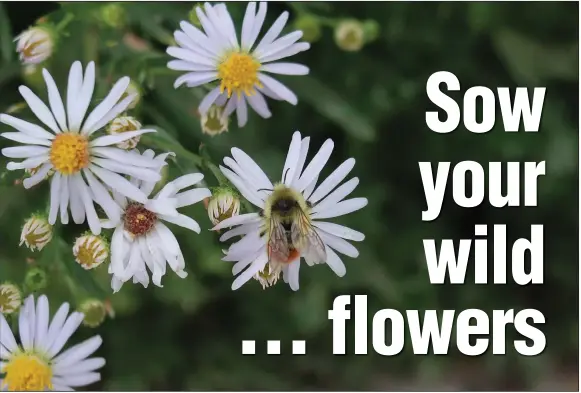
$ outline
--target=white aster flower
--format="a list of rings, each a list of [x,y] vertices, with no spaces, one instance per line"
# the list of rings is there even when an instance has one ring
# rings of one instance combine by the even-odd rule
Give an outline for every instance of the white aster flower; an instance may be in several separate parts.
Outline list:
[[[277,100],[284,100],[296,106],[298,99],[288,87],[265,73],[289,75],[306,75],[309,71],[305,65],[277,61],[309,49],[310,44],[303,42],[297,43],[303,33],[299,30],[279,37],[289,17],[288,12],[283,12],[255,46],[266,16],[267,2],[261,2],[257,11],[256,2],[249,2],[242,25],[240,44],[238,39],[234,23],[224,3],[213,5],[205,3],[204,9],[197,7],[196,11],[204,32],[184,20],[180,25],[182,29],[175,32],[174,37],[180,47],[169,47],[166,53],[178,59],[168,62],[169,69],[188,72],[176,79],[175,87],[185,84],[191,88],[219,80],[219,86],[212,89],[200,103],[199,112],[203,115],[213,103],[226,106],[224,112],[227,117],[236,110],[239,127],[246,125],[248,114],[247,104],[263,118],[269,118],[271,114],[264,96]]]
[[[52,227],[44,217],[37,215],[32,215],[25,223],[22,229],[20,240],[20,247],[24,244],[32,251],[36,250],[41,251],[51,240],[53,236],[53,231]]]
[[[358,184],[358,178],[353,178],[339,186],[354,167],[355,160],[351,158],[342,163],[316,188],[317,181],[332,152],[334,145],[332,140],[327,140],[305,168],[310,138],[301,139],[301,134],[297,131],[293,135],[285,163],[281,182],[273,185],[261,168],[243,150],[232,148],[232,158],[226,157],[223,162],[228,168],[220,166],[222,172],[247,200],[262,210],[258,213],[244,214],[222,221],[213,230],[237,226],[222,235],[220,240],[224,241],[242,235],[242,239],[231,245],[223,260],[235,262],[233,274],[241,273],[234,281],[232,289],[237,289],[261,271],[275,283],[280,268],[284,279],[294,291],[299,289],[299,270],[301,257],[309,265],[325,262],[339,277],[346,273],[344,264],[335,251],[353,258],[358,256],[358,250],[346,240],[361,241],[365,238],[362,233],[344,226],[320,220],[341,216],[358,210],[367,205],[367,198],[344,199],[352,193]],[[291,232],[290,222],[296,222],[304,235],[300,245],[291,240],[286,240],[290,247],[282,259],[280,252],[277,257],[269,245],[273,225],[270,218],[280,216],[272,212],[276,209],[286,209],[294,214],[295,219],[285,223],[284,231],[280,234],[285,240]]]
[[[31,27],[16,37],[15,41],[17,41],[16,50],[19,54],[20,60],[25,64],[38,64],[48,59],[52,55],[54,46],[54,33],[47,27]]]
[[[153,169],[157,164],[152,160],[133,152],[128,152],[113,146],[124,141],[155,130],[138,130],[117,135],[106,135],[95,138],[95,133],[125,110],[133,98],[129,96],[119,102],[129,83],[129,78],[125,77],[120,79],[105,98],[84,118],[92,98],[95,81],[95,65],[91,61],[83,74],[81,63],[77,61],[71,66],[66,97],[66,111],[58,89],[50,73],[43,69],[43,76],[47,86],[50,109],[28,87],[20,86],[19,91],[42,125],[37,125],[6,114],[0,114],[0,121],[14,128],[19,132],[6,132],[0,136],[24,144],[20,146],[4,148],[1,153],[8,158],[25,159],[20,162],[10,162],[6,165],[8,170],[27,169],[40,167],[35,174],[23,181],[24,188],[30,188],[42,181],[51,170],[55,171],[50,180],[50,208],[48,221],[53,226],[60,210],[60,222],[66,225],[69,221],[69,208],[75,223],[80,224],[87,220],[93,234],[99,234],[101,230],[94,203],[100,205],[111,220],[119,219],[121,211],[108,192],[105,186],[137,201],[145,202],[146,195],[121,175],[129,175],[147,181],[158,181],[161,175]]]
[[[197,173],[182,176],[168,183],[153,197],[143,203],[126,199],[119,195],[114,194],[123,212],[123,220],[118,223],[103,222],[104,227],[115,228],[111,241],[111,262],[108,272],[113,275],[111,285],[114,292],[119,291],[124,282],[133,279],[133,283],[140,283],[146,288],[149,283],[149,275],[147,269],[152,273],[152,282],[162,288],[161,279],[166,272],[166,262],[180,278],[185,278],[188,274],[184,271],[185,261],[177,239],[163,221],[200,233],[200,227],[194,219],[178,212],[178,208],[191,205],[211,196],[211,192],[206,188],[194,188],[186,191],[182,191],[200,182],[204,176]],[[149,196],[155,187],[155,182],[145,182],[131,178],[132,182],[137,185],[144,194]],[[165,153],[154,158],[161,164],[165,164],[165,159],[170,153]],[[151,150],[147,150],[142,155],[153,159],[155,153]]]
[[[19,313],[18,325],[21,344],[18,344],[4,316],[0,314],[0,374],[4,374],[4,378],[0,380],[0,390],[17,391],[70,391],[74,388],[92,384],[100,380],[100,373],[95,372],[105,364],[104,358],[88,358],[100,347],[102,340],[100,336],[95,336],[60,353],[69,339],[83,321],[83,313],[74,312],[69,316],[69,303],[63,303],[50,322],[49,317],[49,304],[46,296],[40,296],[36,303],[32,294],[26,300]]]

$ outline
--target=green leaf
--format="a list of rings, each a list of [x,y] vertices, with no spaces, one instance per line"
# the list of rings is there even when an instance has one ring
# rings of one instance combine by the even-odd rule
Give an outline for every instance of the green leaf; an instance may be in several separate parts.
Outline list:
[[[356,138],[368,142],[375,140],[376,136],[376,131],[372,124],[369,123],[365,116],[352,106],[346,100],[333,90],[328,87],[315,78],[308,76],[304,76],[294,80],[290,85],[300,98],[308,103],[322,115],[334,122],[346,132]]]
[[[11,29],[11,25],[8,17],[5,11],[4,7],[0,2],[0,52],[4,63],[10,63],[13,59],[14,52],[13,45]]]

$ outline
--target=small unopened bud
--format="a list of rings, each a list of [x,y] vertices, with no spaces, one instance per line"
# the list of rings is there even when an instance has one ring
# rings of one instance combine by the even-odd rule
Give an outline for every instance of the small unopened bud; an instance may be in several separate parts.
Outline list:
[[[334,33],[334,38],[338,47],[345,51],[351,51],[349,52],[359,51],[365,43],[365,39],[363,25],[359,20],[342,20],[336,27]]]
[[[228,131],[229,121],[229,117],[224,115],[224,108],[216,105],[212,105],[207,112],[201,115],[201,125],[203,133],[208,134],[212,136],[220,134],[224,132]]]
[[[265,289],[272,286],[276,284],[280,276],[281,270],[281,266],[273,268],[271,263],[267,263],[262,271],[258,272],[254,277],[262,286],[264,290]]]
[[[300,16],[294,23],[294,28],[303,32],[302,39],[307,42],[311,43],[317,41],[321,36],[322,31],[320,22],[318,18],[313,15],[307,14]]]
[[[16,37],[15,41],[17,41],[16,50],[19,54],[20,60],[23,64],[38,64],[43,62],[51,56],[53,52],[55,41],[55,33],[47,26],[36,26],[28,29]]]
[[[363,21],[364,38],[366,43],[367,43],[371,42],[375,40],[379,37],[380,27],[378,22],[374,20],[370,19]]]
[[[11,283],[7,282],[0,285],[0,313],[7,315],[16,312],[20,307],[22,303],[22,297],[20,289],[15,285]]]
[[[116,118],[112,121],[107,129],[109,134],[114,135],[126,132],[140,130],[142,126],[140,122],[133,117],[129,116],[122,116]],[[117,147],[128,150],[133,149],[136,147],[140,140],[140,136],[136,136],[128,140],[116,144]]]
[[[240,206],[240,200],[237,194],[226,186],[222,188],[218,188],[213,194],[208,203],[207,211],[210,221],[215,225],[228,218],[239,215]]]
[[[203,7],[203,3],[198,3],[193,6],[188,15],[189,20],[194,26],[198,27],[202,27],[202,25],[197,14],[196,10],[197,8],[201,8]]]
[[[40,215],[32,215],[25,223],[22,229],[20,240],[20,247],[24,244],[32,251],[38,250],[39,251],[47,245],[51,241],[53,234],[52,226],[48,222],[46,218]]]
[[[90,270],[95,268],[102,264],[109,256],[109,246],[104,238],[91,234],[86,234],[77,238],[73,246],[73,254],[77,263],[78,263],[86,270]]]
[[[117,3],[110,3],[100,8],[99,16],[102,21],[108,26],[112,28],[117,29],[121,28],[125,25],[126,19],[126,15],[125,10],[121,4]]]
[[[78,311],[84,314],[83,325],[93,328],[100,326],[104,321],[107,315],[107,310],[105,304],[101,301],[97,299],[89,299],[82,302],[78,309]]]
[[[133,81],[130,81],[130,82],[125,92],[120,99],[124,99],[130,95],[135,95],[135,96],[131,103],[128,107],[127,109],[133,109],[137,106],[141,99],[142,91],[140,87]]]
[[[47,287],[48,282],[48,278],[46,272],[42,269],[37,267],[33,267],[28,270],[26,274],[24,282],[25,282],[25,288],[29,291],[39,291]]]

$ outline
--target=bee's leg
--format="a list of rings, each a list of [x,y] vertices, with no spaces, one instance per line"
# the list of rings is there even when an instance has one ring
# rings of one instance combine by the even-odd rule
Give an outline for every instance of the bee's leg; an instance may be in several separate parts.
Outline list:
[[[306,203],[306,205],[310,210],[313,206],[311,202],[307,200]]]

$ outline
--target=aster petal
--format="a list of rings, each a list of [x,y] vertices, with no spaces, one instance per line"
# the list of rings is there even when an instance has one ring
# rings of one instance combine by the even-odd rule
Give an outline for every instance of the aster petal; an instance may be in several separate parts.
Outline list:
[[[342,254],[353,258],[357,258],[359,256],[359,252],[356,247],[355,247],[347,241],[337,236],[328,233],[324,231],[319,230],[317,232],[325,244],[338,252]]]
[[[243,51],[249,51],[251,47],[250,40],[254,25],[254,21],[256,16],[256,2],[249,2],[247,6],[243,20],[242,28],[241,33],[241,43]]]
[[[217,59],[218,54],[211,40],[202,32],[197,28],[188,22],[184,21],[180,22],[180,26],[185,33],[191,38],[193,42],[198,44],[197,47],[202,51],[208,55],[212,59]]]
[[[68,77],[67,90],[67,95],[66,99],[67,103],[67,109],[68,121],[70,125],[76,124],[75,119],[78,115],[77,111],[78,97],[83,85],[82,65],[80,61],[75,61],[71,66]]]
[[[243,127],[247,122],[248,118],[248,112],[247,107],[246,100],[244,95],[240,95],[238,96],[237,97],[237,112],[236,110],[238,125],[239,127]]]
[[[252,190],[246,186],[244,182],[240,177],[230,170],[220,165],[219,168],[224,175],[238,190],[248,201],[252,203],[256,206],[262,208],[264,205],[264,201],[256,191]]]
[[[275,21],[259,43],[256,48],[254,52],[255,55],[259,56],[259,54],[275,40],[280,34],[284,28],[288,20],[289,14],[287,11],[284,11]]]
[[[272,115],[269,109],[266,101],[263,95],[259,91],[255,91],[254,94],[246,97],[248,102],[255,112],[259,114],[262,117],[266,119],[270,118]]]
[[[89,188],[91,189],[91,192],[94,197],[95,202],[99,204],[109,219],[115,222],[120,219],[122,212],[120,208],[103,185],[94,177],[90,170],[84,169],[83,172],[87,180]]]
[[[153,133],[157,131],[153,129],[142,129],[140,130],[124,132],[116,135],[107,135],[99,137],[93,140],[90,144],[91,147],[101,147],[113,145],[127,140],[147,133]]]
[[[25,100],[31,110],[39,120],[57,134],[61,132],[50,110],[29,88],[25,86],[20,86],[19,91],[22,96]]]
[[[101,233],[100,221],[96,212],[93,201],[93,198],[89,189],[84,180],[80,174],[76,174],[71,177],[71,182],[74,182],[76,188],[80,195],[82,202],[84,206],[87,220],[89,227],[93,234],[98,235]]]
[[[21,132],[8,132],[0,134],[0,136],[13,141],[25,144],[37,145],[46,146],[51,146],[51,140],[36,138]]]
[[[18,325],[19,329],[19,334],[23,349],[27,351],[32,350],[34,343],[35,321],[35,314],[34,301],[32,296],[29,296],[25,301],[19,313]]]
[[[59,208],[60,214],[60,220],[63,225],[67,225],[69,221],[68,206],[70,198],[69,185],[69,180],[66,176],[61,179],[60,192]]]
[[[172,270],[183,278],[185,263],[179,243],[169,228],[162,223],[158,221],[154,227],[157,234],[162,240],[160,245],[168,263]]]
[[[252,31],[249,36],[247,41],[248,49],[252,48],[257,39],[266,17],[267,9],[267,2],[260,2],[259,4],[258,11],[253,21],[252,26]]]
[[[310,48],[310,44],[305,42],[299,42],[301,43],[296,43],[284,49],[282,49],[267,56],[264,56],[258,60],[263,64],[271,62],[295,55],[296,54],[307,50]]]
[[[259,221],[254,223],[250,223],[241,225],[224,233],[219,239],[222,243],[236,236],[243,236],[248,234],[251,232],[258,232],[260,228],[261,224]]]
[[[194,87],[202,85],[213,81],[217,79],[218,75],[216,71],[212,71],[208,72],[193,72],[187,73],[177,78],[174,84],[174,89],[176,89],[180,86],[185,83],[189,87]]]
[[[346,197],[352,193],[359,183],[359,178],[352,178],[336,189],[324,199],[315,206],[312,211],[316,213],[320,211],[325,210],[335,205]]]
[[[122,195],[140,203],[146,203],[147,197],[140,189],[133,185],[127,180],[121,176],[104,168],[100,168],[95,165],[91,165],[89,169],[110,188],[115,190]]]
[[[216,67],[215,61],[207,58],[202,57],[191,51],[192,50],[176,47],[169,47],[165,50],[167,54],[178,59],[194,63],[205,65],[211,67]]]
[[[350,158],[345,161],[338,167],[322,182],[309,199],[312,203],[316,203],[327,196],[340,182],[344,180],[354,167],[355,163],[355,158]]]
[[[13,162],[8,162],[6,168],[11,171],[14,170],[27,169],[31,169],[36,168],[45,162],[49,161],[49,155],[42,155],[40,156],[32,157],[25,160],[19,163]]]
[[[48,220],[49,224],[54,225],[56,222],[59,207],[60,203],[61,183],[63,179],[60,174],[61,173],[56,172],[53,176],[50,183],[50,203],[49,216]],[[64,179],[66,182],[66,177]]]
[[[296,167],[293,178],[290,184],[292,186],[294,186],[300,177],[303,171],[307,156],[309,148],[310,141],[310,137],[306,137],[301,140],[300,155]]]
[[[243,272],[235,279],[232,285],[232,290],[236,290],[240,288],[244,284],[250,280],[255,274],[264,269],[264,267],[268,261],[268,257],[265,252],[259,257]]]
[[[0,343],[5,349],[11,353],[18,350],[18,346],[14,336],[11,329],[2,313],[0,313]]]
[[[249,265],[265,253],[265,249],[261,248],[256,251],[257,252],[250,253],[233,265],[232,270],[232,274],[236,276],[237,275],[241,272]]]
[[[68,129],[66,119],[65,111],[63,103],[58,89],[54,80],[49,72],[45,69],[42,69],[42,74],[46,84],[48,92],[49,104],[53,115],[62,131],[66,131]]]
[[[137,97],[137,93],[128,95],[119,102],[113,106],[113,108],[102,117],[102,118],[92,125],[91,129],[88,131],[89,135],[96,131],[100,129],[113,120],[121,113],[125,111]]]
[[[181,71],[200,72],[215,71],[215,66],[211,66],[206,64],[201,64],[183,60],[172,60],[167,63],[167,67],[172,70]],[[182,33],[178,31],[175,34]]]
[[[74,375],[63,377],[55,378],[55,383],[62,384],[72,387],[80,387],[92,384],[99,381],[101,377],[100,373],[85,373],[78,375]]]
[[[196,188],[198,189],[189,190],[176,195],[177,201],[176,208],[192,205],[201,201],[206,198],[210,198],[212,194],[210,190],[205,188]]]
[[[53,317],[48,329],[45,341],[39,344],[41,349],[46,352],[48,351],[56,339],[62,329],[67,317],[69,310],[69,303],[63,303],[59,308]]]
[[[73,220],[76,224],[80,224],[84,223],[86,214],[84,206],[80,195],[80,191],[77,188],[75,182],[73,182],[71,177],[63,177],[63,181],[68,179],[69,184],[70,206],[71,213]]]
[[[91,101],[93,95],[95,82],[95,64],[92,60],[86,67],[82,85],[75,99],[71,103],[73,113],[68,113],[69,119],[69,126],[70,130],[79,132],[82,122],[85,116]],[[67,107],[70,108],[69,103],[67,103]]]
[[[53,362],[54,366],[62,368],[69,367],[78,362],[85,359],[97,350],[102,344],[102,340],[100,336],[93,336],[93,337],[82,342],[70,348],[54,359]]]
[[[90,358],[79,362],[71,366],[63,367],[62,364],[55,365],[53,368],[53,375],[59,376],[76,375],[94,371],[103,367],[106,363],[104,358],[98,357],[100,358]]]
[[[232,156],[240,166],[240,168],[245,172],[237,174],[242,177],[243,174],[249,175],[256,183],[256,188],[267,188],[272,189],[273,185],[269,178],[255,161],[246,153],[242,150],[238,148],[234,147],[231,151]]]
[[[212,104],[214,104],[220,94],[220,87],[216,87],[208,93],[206,95],[202,100],[198,108],[199,112],[202,114],[206,113],[208,111]]]
[[[49,315],[49,306],[47,297],[45,295],[41,295],[37,301],[36,308],[36,317],[34,347],[37,348],[43,348],[43,344],[45,343],[48,331]]]
[[[290,185],[294,177],[301,154],[301,135],[299,131],[295,131],[293,134],[287,155],[283,169],[283,173],[281,182],[288,186]]]
[[[365,235],[362,233],[345,226],[329,222],[325,222],[313,221],[312,225],[321,230],[327,233],[347,240],[356,241],[362,241],[365,239]]]
[[[46,162],[48,163],[43,164],[39,170],[33,175],[30,177],[23,180],[23,186],[27,189],[29,189],[34,186],[43,181],[46,177],[49,172],[53,167],[52,163]]]
[[[307,75],[309,72],[309,68],[301,64],[293,63],[277,62],[279,63],[273,63],[265,64],[261,66],[260,71],[268,72],[277,74],[290,75]]]
[[[324,143],[320,149],[316,154],[311,161],[304,170],[302,174],[295,184],[296,188],[301,191],[305,190],[311,183],[320,173],[326,164],[334,148],[334,144],[332,140],[328,138]]]
[[[212,228],[212,230],[219,230],[224,228],[231,227],[244,224],[246,223],[257,222],[260,220],[260,216],[256,213],[247,213],[236,216],[231,217],[220,222],[219,224]]]
[[[107,96],[103,100],[89,115],[83,125],[81,133],[85,135],[90,135],[97,130],[94,126],[108,114],[121,98],[126,91],[130,81],[130,77],[123,77],[115,84]]]
[[[158,216],[165,221],[193,231],[199,234],[202,230],[196,220],[183,214],[180,214],[176,216],[172,216],[161,214]]]
[[[303,37],[303,32],[299,30],[289,33],[284,36],[277,39],[271,43],[262,47],[260,51],[256,50],[254,54],[262,64],[262,59],[277,53],[291,46]]]
[[[53,357],[60,352],[68,340],[72,335],[78,328],[82,322],[84,317],[82,313],[74,312],[67,318],[64,324],[56,336],[47,354],[51,357]],[[61,357],[59,356],[53,361],[56,362]]]
[[[338,203],[328,207],[325,209],[311,215],[311,219],[325,219],[342,216],[361,209],[366,206],[368,202],[366,198],[352,198]]]
[[[326,250],[327,259],[326,263],[337,276],[342,277],[346,274],[346,268],[344,264],[338,255],[326,244],[325,250]]]
[[[288,270],[288,283],[290,287],[293,291],[298,291],[299,289],[299,275],[300,263],[300,259],[297,259],[289,265]]]
[[[258,78],[263,84],[272,90],[280,97],[291,104],[296,106],[298,99],[294,93],[290,89],[280,82],[273,78],[263,73],[259,73]]]
[[[114,147],[96,147],[91,149],[93,155],[110,159],[122,163],[130,165],[138,166],[146,168],[159,168],[159,163],[152,159],[143,156],[137,153],[131,151],[127,151]],[[155,181],[159,180],[161,178],[157,178]]]
[[[1,151],[4,156],[8,158],[29,158],[37,156],[44,155],[49,152],[49,148],[42,146],[32,146],[28,145],[26,146],[19,146],[3,148]]]
[[[56,136],[47,131],[43,128],[35,124],[19,119],[7,114],[0,114],[0,122],[10,126],[23,133],[32,137],[40,139],[53,140]]]

